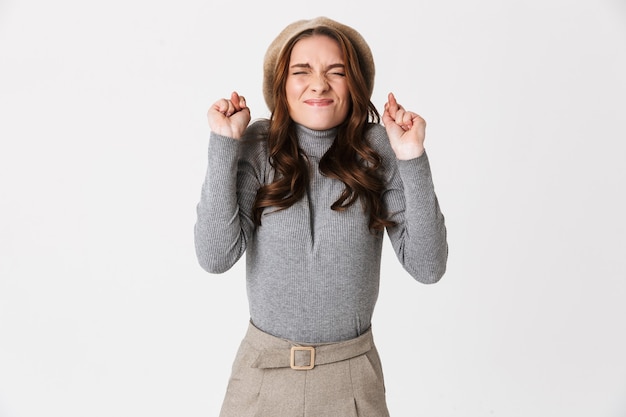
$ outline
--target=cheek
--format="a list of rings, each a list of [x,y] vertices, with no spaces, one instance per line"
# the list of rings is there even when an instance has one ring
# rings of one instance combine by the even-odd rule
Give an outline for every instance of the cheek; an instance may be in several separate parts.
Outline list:
[[[341,98],[342,103],[346,110],[346,112],[349,107],[351,102],[351,99],[350,94],[346,85],[345,87],[336,91]]]
[[[342,101],[346,102],[346,103],[350,101],[350,96],[348,88],[347,83],[343,82],[339,83],[337,83],[334,87],[334,89],[338,96],[341,97]]]
[[[302,79],[294,77],[290,77],[286,80],[285,87],[287,91],[290,91],[295,92],[301,90],[304,83]]]
[[[287,80],[286,84],[285,85],[285,90],[286,96],[288,100],[292,100],[295,99],[300,96],[300,93],[302,89],[299,83],[295,81],[293,81]]]
[[[292,102],[294,99],[295,94],[295,90],[294,86],[292,82],[287,81],[285,85],[285,94],[287,101],[288,105],[291,106]]]

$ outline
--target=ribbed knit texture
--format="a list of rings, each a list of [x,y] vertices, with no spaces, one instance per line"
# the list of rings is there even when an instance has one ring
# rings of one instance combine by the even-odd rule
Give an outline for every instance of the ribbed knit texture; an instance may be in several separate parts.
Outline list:
[[[281,211],[265,210],[260,227],[256,228],[251,220],[251,210],[258,187],[273,180],[273,171],[269,163],[265,141],[250,140],[266,129],[267,120],[251,124],[244,139],[240,141],[214,134],[210,137],[208,167],[197,212],[195,231],[196,252],[200,265],[210,273],[220,273],[229,269],[246,251],[247,288],[251,320],[260,329],[270,334],[295,341],[313,343],[340,341],[356,337],[369,328],[378,294],[383,233],[372,234],[368,228],[369,217],[359,201],[344,212],[334,211],[330,208],[344,189],[343,182],[325,177],[319,173],[318,163],[335,138],[337,130],[315,131],[297,125],[300,147],[308,157],[310,164],[310,184],[304,197],[290,208]],[[446,230],[434,190],[427,154],[408,161],[397,161],[389,144],[384,127],[372,124],[367,139],[383,158],[386,187],[383,199],[397,226],[386,229],[392,245],[405,269],[417,280],[424,283],[437,282],[445,272],[447,257]]]

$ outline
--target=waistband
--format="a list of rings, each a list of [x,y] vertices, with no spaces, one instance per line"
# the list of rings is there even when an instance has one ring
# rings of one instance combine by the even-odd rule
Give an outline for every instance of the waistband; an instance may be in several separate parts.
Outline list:
[[[263,369],[272,368],[291,368],[295,370],[309,370],[317,366],[333,363],[349,359],[365,354],[374,347],[371,329],[356,338],[341,342],[312,345],[298,343],[271,335],[260,330],[250,323],[244,340],[260,353],[250,367]]]

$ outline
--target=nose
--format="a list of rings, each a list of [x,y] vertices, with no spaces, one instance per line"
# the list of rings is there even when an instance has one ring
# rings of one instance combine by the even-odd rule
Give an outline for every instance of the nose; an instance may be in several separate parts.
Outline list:
[[[310,86],[313,91],[318,92],[322,92],[327,90],[329,85],[327,80],[324,74],[318,74],[314,75],[311,81],[311,85]]]

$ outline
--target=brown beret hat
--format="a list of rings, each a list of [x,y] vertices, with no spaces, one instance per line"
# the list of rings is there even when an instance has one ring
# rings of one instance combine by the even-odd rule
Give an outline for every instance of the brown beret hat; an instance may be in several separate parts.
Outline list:
[[[290,24],[284,29],[270,45],[265,55],[264,65],[263,93],[267,105],[271,112],[274,110],[274,103],[272,89],[278,59],[285,45],[294,37],[304,31],[310,29],[320,26],[326,26],[337,30],[345,35],[352,43],[359,57],[361,66],[368,90],[368,96],[371,97],[373,91],[375,70],[374,62],[371,50],[364,39],[357,31],[350,27],[325,17],[319,17],[309,20],[300,20]]]

